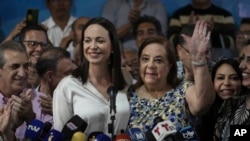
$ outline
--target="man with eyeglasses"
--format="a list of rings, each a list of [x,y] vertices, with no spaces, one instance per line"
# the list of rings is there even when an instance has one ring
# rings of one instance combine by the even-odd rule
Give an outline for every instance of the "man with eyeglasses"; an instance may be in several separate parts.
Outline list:
[[[124,54],[125,64],[125,68],[129,71],[133,78],[137,81],[139,78],[139,63],[137,55],[137,50],[134,48],[124,48]]]
[[[243,18],[241,21],[241,23],[238,31],[236,35],[236,51],[233,51],[236,53],[235,56],[238,56],[238,54],[244,44],[245,45],[250,39],[250,18]]]
[[[39,101],[39,96],[45,96],[45,94],[38,92],[33,89],[27,89],[26,85],[29,75],[29,59],[25,49],[20,43],[13,41],[8,41],[0,45],[0,103],[0,107],[5,107],[9,101],[11,104],[11,110],[10,121],[8,127],[7,133],[8,138],[6,139],[11,141],[15,134],[16,140],[24,140],[25,136],[25,132],[29,123],[34,119],[39,120],[43,122],[48,122],[52,123],[53,121],[52,116],[48,114],[42,112],[41,107],[41,103],[37,101]],[[7,122],[9,121],[4,121]]]
[[[29,69],[29,80],[28,78],[29,87],[31,87],[35,88],[40,82],[39,77],[35,69],[35,64],[36,66],[37,61],[41,54],[43,50],[49,47],[50,45],[47,34],[46,29],[39,25],[30,25],[23,28],[20,33],[19,40],[22,45],[26,48],[26,51],[28,55],[30,64]]]
[[[26,48],[26,50],[29,60],[30,65],[29,66],[28,84],[27,87],[30,88],[36,88],[40,83],[40,78],[35,67],[39,58],[44,50],[52,46],[49,41],[47,34],[46,35],[47,32],[45,28],[39,25],[30,25],[23,28],[20,33],[19,40],[22,45]],[[48,97],[47,101],[50,103],[52,103],[50,98]],[[43,104],[42,103],[41,108],[43,109],[47,107],[43,107]]]

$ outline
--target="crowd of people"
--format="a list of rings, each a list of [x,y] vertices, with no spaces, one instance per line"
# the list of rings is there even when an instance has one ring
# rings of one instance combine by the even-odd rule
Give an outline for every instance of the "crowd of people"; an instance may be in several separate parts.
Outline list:
[[[238,30],[230,12],[216,6],[209,0],[194,0],[186,6],[182,7],[169,17],[160,0],[107,0],[101,17],[90,18],[86,16],[75,18],[70,12],[73,0],[46,0],[46,5],[52,16],[39,24],[27,25],[24,19],[13,30],[0,44],[0,140],[10,141],[30,139],[26,132],[34,120],[38,120],[44,123],[50,123],[52,129],[61,132],[72,117],[78,115],[87,125],[83,132],[88,136],[97,131],[106,135],[112,139],[123,130],[138,129],[146,136],[151,136],[150,140],[164,140],[151,132],[160,122],[165,121],[177,132],[181,133],[181,138],[186,139],[182,133],[188,126],[194,133],[194,137],[190,140],[213,141],[230,140],[230,125],[250,125],[250,119],[250,63],[249,59],[250,53],[250,18],[243,18]]]

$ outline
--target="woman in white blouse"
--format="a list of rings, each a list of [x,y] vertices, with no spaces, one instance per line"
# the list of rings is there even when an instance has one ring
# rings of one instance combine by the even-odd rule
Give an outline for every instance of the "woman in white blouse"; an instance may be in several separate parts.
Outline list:
[[[83,63],[76,72],[69,76],[62,79],[54,92],[53,103],[53,111],[54,125],[55,129],[61,131],[66,122],[73,116],[77,114],[89,124],[84,134],[88,135],[92,132],[97,131],[101,131],[108,135],[108,124],[111,123],[110,115],[110,98],[107,90],[111,85],[115,86],[118,90],[116,98],[116,110],[114,126],[114,132],[115,134],[119,133],[121,129],[126,129],[130,113],[129,104],[127,98],[126,82],[123,77],[121,69],[121,58],[119,46],[119,40],[114,27],[111,22],[104,18],[92,18],[86,25],[83,30],[82,46],[81,51]]]

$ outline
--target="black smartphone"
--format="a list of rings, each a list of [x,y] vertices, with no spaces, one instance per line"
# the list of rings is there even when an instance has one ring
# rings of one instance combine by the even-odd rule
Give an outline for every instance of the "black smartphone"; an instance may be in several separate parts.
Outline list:
[[[27,10],[26,19],[26,25],[34,25],[38,24],[38,22],[39,10],[37,9],[29,9]]]

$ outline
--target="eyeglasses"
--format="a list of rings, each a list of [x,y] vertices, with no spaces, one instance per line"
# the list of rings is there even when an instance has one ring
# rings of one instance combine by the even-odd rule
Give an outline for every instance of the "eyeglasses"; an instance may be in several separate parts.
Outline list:
[[[26,42],[29,48],[34,49],[37,47],[38,47],[39,44],[41,47],[41,48],[45,49],[49,47],[49,43],[42,42],[32,41],[24,41],[22,42]]]
[[[250,35],[250,31],[249,30],[243,31],[239,31],[241,30],[237,31],[237,35],[242,35],[246,38],[248,38]]]
[[[125,62],[126,64],[127,65],[132,68],[137,68],[138,66],[138,59],[134,59],[128,62],[127,61]]]

